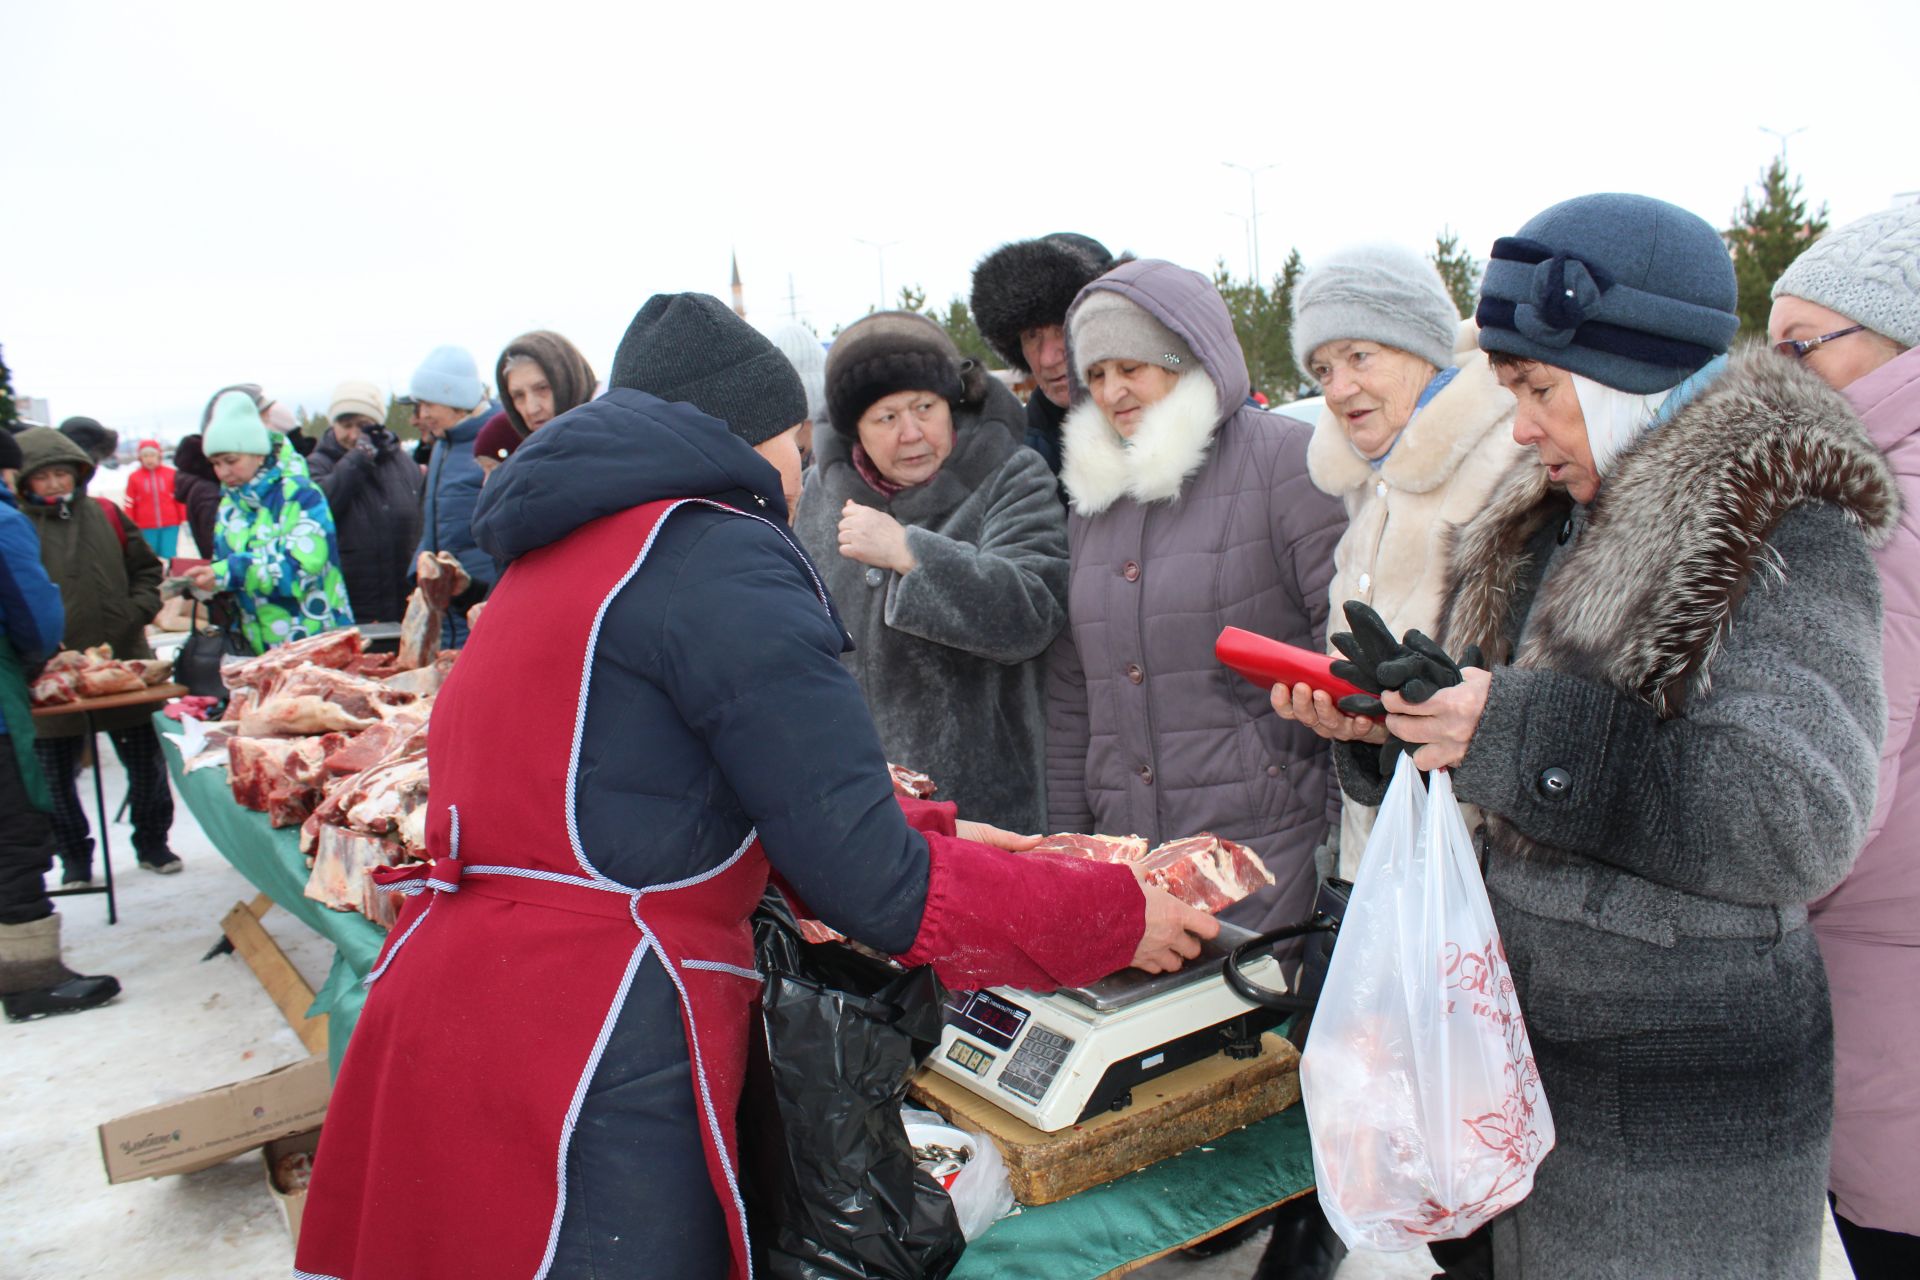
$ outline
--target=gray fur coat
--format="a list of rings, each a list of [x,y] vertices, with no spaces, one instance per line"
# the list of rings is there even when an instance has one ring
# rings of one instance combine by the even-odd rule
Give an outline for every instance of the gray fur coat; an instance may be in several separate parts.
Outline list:
[[[1842,880],[1871,814],[1883,717],[1878,581],[1868,547],[1890,534],[1899,506],[1889,470],[1841,399],[1808,373],[1765,352],[1743,355],[1672,418],[1619,457],[1590,506],[1576,510],[1531,457],[1509,473],[1454,544],[1444,632],[1451,649],[1480,642],[1495,672],[1484,715],[1454,779],[1459,796],[1484,808],[1486,877],[1559,1138],[1527,1200],[1494,1224],[1497,1274],[1510,1277],[1812,1277],[1818,1270],[1832,1103],[1832,1032],[1825,978],[1803,905]],[[1379,794],[1366,751],[1338,751],[1343,782]]]
[[[857,647],[845,659],[860,683],[890,760],[931,775],[940,788],[935,798],[957,802],[961,815],[1022,832],[1039,832],[1045,823],[1045,653],[1066,623],[1067,554],[1065,524],[1053,476],[1040,456],[1017,441],[1024,430],[1019,403],[994,383],[981,407],[956,406],[954,449],[933,479],[886,500],[860,477],[852,460],[853,439],[837,430],[816,435],[816,455],[799,506],[796,532],[819,568]],[[904,527],[918,567],[904,576],[840,556],[837,526],[848,499],[892,514]]]

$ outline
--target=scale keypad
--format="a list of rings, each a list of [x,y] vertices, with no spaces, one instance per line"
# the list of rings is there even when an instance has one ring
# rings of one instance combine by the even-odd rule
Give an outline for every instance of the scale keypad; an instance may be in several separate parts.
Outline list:
[[[1043,1098],[1075,1044],[1074,1040],[1043,1027],[1030,1026],[1018,1049],[1002,1071],[998,1083],[1008,1091],[1037,1103]]]

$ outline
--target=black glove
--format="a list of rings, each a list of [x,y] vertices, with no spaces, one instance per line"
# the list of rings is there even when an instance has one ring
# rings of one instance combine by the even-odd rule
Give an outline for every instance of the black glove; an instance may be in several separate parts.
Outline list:
[[[1443,688],[1455,686],[1462,682],[1462,668],[1484,666],[1484,660],[1478,646],[1469,646],[1457,662],[1434,641],[1416,628],[1407,632],[1399,656],[1383,661],[1376,669],[1376,675],[1384,687],[1395,689],[1410,703],[1423,703]]]
[[[1400,655],[1401,647],[1377,612],[1361,601],[1351,599],[1342,608],[1352,630],[1331,635],[1331,642],[1348,660],[1335,660],[1330,666],[1331,674],[1367,691],[1367,695],[1348,695],[1338,701],[1340,709],[1351,715],[1383,717],[1386,713],[1377,696],[1385,688],[1377,674],[1377,665]]]

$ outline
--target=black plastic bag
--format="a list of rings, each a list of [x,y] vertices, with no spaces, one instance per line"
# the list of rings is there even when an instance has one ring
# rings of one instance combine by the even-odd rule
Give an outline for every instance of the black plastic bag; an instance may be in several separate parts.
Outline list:
[[[951,1201],[941,1187],[915,1164],[900,1116],[909,1076],[941,1039],[945,992],[928,966],[903,973],[842,946],[803,942],[783,906],[771,899],[755,917],[756,950],[765,982],[739,1122],[757,1272],[774,1280],[943,1280],[957,1263],[965,1245]]]

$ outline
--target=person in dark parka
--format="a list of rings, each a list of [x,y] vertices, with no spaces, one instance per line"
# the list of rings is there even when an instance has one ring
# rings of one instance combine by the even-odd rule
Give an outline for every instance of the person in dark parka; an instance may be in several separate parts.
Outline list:
[[[1050,470],[1058,475],[1062,464],[1062,426],[1072,403],[1072,372],[1065,327],[1067,313],[1083,286],[1116,264],[1114,256],[1101,243],[1081,234],[1064,232],[1004,245],[981,259],[974,271],[970,308],[984,339],[1009,366],[1033,377],[1036,385],[1027,402],[1025,442],[1045,459]]]
[[[338,386],[328,411],[332,427],[322,436],[308,460],[309,475],[326,495],[335,521],[342,570],[353,616],[357,622],[400,622],[405,612],[412,552],[421,537],[423,476],[398,439],[384,427],[384,399],[372,384],[351,382]]]
[[[931,961],[952,983],[1050,987],[1132,963],[1178,964],[1159,944],[1217,928],[1173,904],[1119,868],[1041,854],[1012,855],[955,837],[951,807],[897,801],[856,683],[838,659],[847,638],[786,526],[781,471],[798,467],[792,432],[806,412],[797,378],[778,352],[715,298],[680,294],[651,300],[622,342],[607,395],[543,426],[493,474],[476,507],[475,534],[508,567],[434,708],[428,841],[437,861],[394,929],[333,1093],[297,1253],[301,1272],[366,1280],[423,1275],[671,1276],[679,1280],[747,1279],[749,1250],[733,1160],[733,1121],[758,981],[746,920],[773,867],[822,920],[912,964]],[[459,1185],[463,1213],[437,1216],[392,1188]],[[487,748],[484,727],[512,721],[515,751]]]
[[[221,494],[221,486],[204,452],[200,434],[185,436],[176,446],[174,458],[175,480],[175,497],[187,507],[189,527],[199,556],[205,558],[211,556]]]

